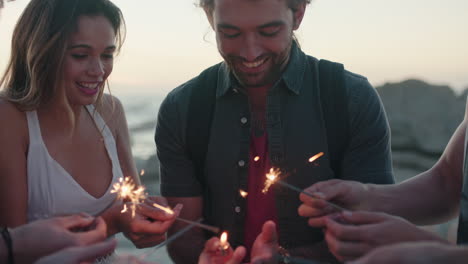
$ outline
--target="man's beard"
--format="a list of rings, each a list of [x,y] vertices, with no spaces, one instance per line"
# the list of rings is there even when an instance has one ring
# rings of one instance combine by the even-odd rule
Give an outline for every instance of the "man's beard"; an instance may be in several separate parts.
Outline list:
[[[237,69],[236,65],[239,65],[243,60],[240,56],[231,55],[223,56],[225,61],[241,86],[246,87],[259,87],[267,85],[272,85],[280,78],[281,74],[286,67],[289,59],[290,51],[291,53],[292,41],[291,44],[285,49],[279,53],[271,53],[263,54],[256,59],[266,58],[269,61],[263,62],[272,64],[262,72],[253,74],[247,73]]]

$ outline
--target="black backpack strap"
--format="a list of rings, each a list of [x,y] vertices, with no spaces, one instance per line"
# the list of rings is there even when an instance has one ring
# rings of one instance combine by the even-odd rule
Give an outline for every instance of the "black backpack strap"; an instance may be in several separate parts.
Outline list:
[[[207,69],[198,76],[197,84],[192,91],[189,103],[188,112],[188,117],[186,131],[186,138],[188,155],[193,160],[197,176],[200,182],[204,183],[203,178],[204,168],[210,135],[210,131],[216,100],[216,90],[218,78],[218,72],[220,67],[220,63]]]
[[[344,66],[341,64],[332,62],[325,60],[319,60],[319,76],[320,96],[324,121],[327,134],[327,141],[331,167],[334,172],[336,178],[341,178],[341,163],[348,144],[349,136],[349,125],[348,102],[347,89],[346,91],[345,83]]]
[[[344,68],[342,64],[332,62],[325,60],[319,60],[319,77],[320,95],[325,126],[327,133],[327,140],[331,167],[337,177],[341,177],[340,164],[347,146],[349,137],[349,130],[348,99],[344,76]],[[192,92],[189,105],[188,119],[186,136],[188,153],[194,162],[196,170],[197,176],[203,183],[203,177],[204,167],[210,134],[210,130],[216,101],[216,85],[218,78],[218,72],[220,63],[204,71],[198,78],[198,85]]]

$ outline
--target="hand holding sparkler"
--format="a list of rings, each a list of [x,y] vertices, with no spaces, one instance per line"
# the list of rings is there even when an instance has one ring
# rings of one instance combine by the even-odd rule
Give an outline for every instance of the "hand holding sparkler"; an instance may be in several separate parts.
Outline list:
[[[131,177],[128,177],[119,179],[119,182],[114,184],[111,193],[117,194],[115,199],[104,211],[115,204],[116,201],[123,201],[123,208],[120,214],[115,215],[115,221],[111,222],[115,227],[115,232],[122,231],[126,237],[130,239],[137,248],[141,248],[153,246],[160,243],[165,240],[165,234],[180,212],[181,208],[175,208],[175,212],[173,215],[165,214],[153,208],[149,208],[143,203],[150,199],[162,204],[166,204],[166,200],[161,197],[149,197],[145,191],[144,186],[137,186],[133,181]]]
[[[303,203],[298,209],[299,215],[305,217],[309,217],[309,225],[316,227],[324,227],[327,216],[338,211],[335,207],[331,206],[330,203],[339,204],[348,210],[371,210],[372,208],[371,204],[373,200],[370,197],[368,185],[352,181],[346,181],[334,179],[334,180],[319,182],[303,190],[307,193],[312,194],[320,199],[315,199],[303,194],[300,195],[300,199]]]

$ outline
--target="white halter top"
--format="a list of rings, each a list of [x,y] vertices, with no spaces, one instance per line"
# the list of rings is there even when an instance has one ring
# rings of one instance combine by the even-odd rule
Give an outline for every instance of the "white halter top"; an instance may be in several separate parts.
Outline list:
[[[95,198],[82,188],[66,170],[56,161],[51,157],[42,138],[40,126],[36,111],[26,112],[29,132],[29,147],[27,161],[28,197],[28,222],[53,216],[73,214],[83,212],[93,215],[98,213],[111,203],[115,199],[115,194],[110,193],[113,183],[117,182],[123,175],[119,162],[115,140],[111,132],[100,115],[95,109],[93,105],[89,105],[85,107],[92,117],[97,127],[102,134],[107,152],[112,164],[112,168],[113,178],[105,194],[99,198]]]

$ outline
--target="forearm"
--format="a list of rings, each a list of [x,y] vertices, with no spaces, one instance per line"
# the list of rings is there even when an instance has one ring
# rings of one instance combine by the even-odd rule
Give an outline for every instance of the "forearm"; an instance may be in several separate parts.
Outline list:
[[[441,259],[440,263],[455,264],[465,264],[468,258],[468,247],[464,246],[463,247],[459,246],[448,246],[449,248],[447,253],[446,256],[442,257],[446,259]]]
[[[327,245],[325,241],[317,243],[296,248],[288,249],[288,251],[292,258],[302,258],[321,262],[330,263],[340,263],[333,255],[329,250]]]
[[[198,263],[199,256],[203,250],[206,240],[202,232],[189,232],[183,235],[170,244],[167,249],[170,256],[174,263],[179,264],[183,264]]]
[[[394,185],[377,185],[367,184],[369,195],[367,198],[368,208],[372,211],[379,211],[394,215],[400,216],[418,225],[423,225],[434,224],[449,220],[457,214],[458,208],[458,202],[456,192],[452,186],[448,186],[443,182],[436,169],[432,169],[401,183]]]

